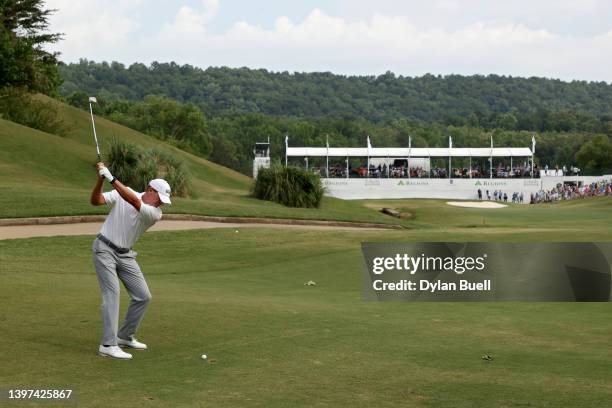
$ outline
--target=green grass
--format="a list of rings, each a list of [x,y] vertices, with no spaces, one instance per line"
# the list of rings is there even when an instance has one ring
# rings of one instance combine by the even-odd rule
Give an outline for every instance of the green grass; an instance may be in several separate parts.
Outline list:
[[[397,209],[408,219],[402,223],[408,228],[427,231],[473,232],[484,240],[490,235],[500,231],[519,234],[524,233],[543,237],[552,236],[558,241],[573,241],[583,236],[592,241],[611,241],[612,235],[610,224],[612,220],[612,196],[534,205],[508,204],[508,207],[499,209],[483,209],[456,207],[447,205],[445,200],[366,200],[361,202],[364,206],[374,209],[389,207]]]
[[[454,228],[354,233],[286,230],[244,229],[237,233],[232,229],[146,233],[137,247],[139,260],[154,297],[138,336],[151,347],[128,362],[103,359],[95,355],[100,333],[98,285],[91,261],[91,237],[63,237],[0,241],[0,279],[3,334],[0,339],[0,387],[66,387],[74,389],[78,406],[142,406],[285,407],[289,406],[490,407],[532,406],[537,407],[605,407],[612,398],[611,304],[605,303],[468,303],[368,302],[361,300],[361,256],[359,246],[361,241],[462,241],[484,238],[478,230]],[[541,232],[539,236],[491,226],[485,238],[492,241],[564,241],[567,237],[553,231]],[[584,230],[569,237],[573,240],[591,240],[590,232]],[[480,360],[485,352],[494,356],[492,363]],[[317,282],[316,288],[302,285],[309,279]],[[200,360],[201,353],[209,354],[210,363]],[[124,292],[123,309],[128,302]]]
[[[96,178],[94,167],[96,157],[89,113],[52,100],[48,101],[57,104],[59,114],[68,125],[69,131],[63,136],[52,135],[0,119],[0,181],[6,194],[0,195],[0,218],[30,217],[39,216],[99,214],[103,210],[89,205],[88,200]],[[95,118],[103,156],[112,136],[147,148],[156,147],[169,152],[183,160],[192,177],[193,197],[174,199],[175,205],[164,209],[169,213],[187,213],[209,215],[336,220],[387,223],[397,223],[397,220],[387,217],[356,203],[325,197],[320,209],[291,209],[278,204],[255,199],[249,195],[252,179],[229,169],[182,151],[158,140],[102,118]]]

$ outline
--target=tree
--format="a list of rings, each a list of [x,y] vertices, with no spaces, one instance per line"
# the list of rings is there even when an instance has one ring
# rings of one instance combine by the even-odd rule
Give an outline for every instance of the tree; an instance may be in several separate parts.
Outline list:
[[[185,104],[167,98],[156,96],[148,96],[143,102],[114,101],[105,104],[104,99],[99,102],[103,114],[114,121],[164,140],[182,149],[207,158],[212,149],[212,143],[208,134],[204,114],[194,105],[189,103]],[[87,108],[87,96],[82,92],[75,92],[67,99],[70,103],[83,109]]]
[[[603,135],[599,135],[584,143],[576,155],[577,162],[583,169],[586,173],[603,174],[611,170],[612,165],[609,160],[612,156],[612,141],[607,137]]]
[[[57,53],[51,53],[43,49],[44,45],[57,42],[62,36],[58,33],[48,33],[48,17],[56,10],[44,9],[44,0],[0,0],[0,88],[10,86],[48,94],[55,94],[61,82],[58,69]]]

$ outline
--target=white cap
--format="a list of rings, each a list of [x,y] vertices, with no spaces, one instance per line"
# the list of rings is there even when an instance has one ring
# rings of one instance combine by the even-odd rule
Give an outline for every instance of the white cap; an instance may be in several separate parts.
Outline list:
[[[162,203],[171,204],[170,198],[171,190],[170,186],[166,180],[162,179],[155,179],[149,182],[149,186],[153,188],[158,194]]]
[[[89,97],[89,102],[97,103],[97,101],[96,97]]]

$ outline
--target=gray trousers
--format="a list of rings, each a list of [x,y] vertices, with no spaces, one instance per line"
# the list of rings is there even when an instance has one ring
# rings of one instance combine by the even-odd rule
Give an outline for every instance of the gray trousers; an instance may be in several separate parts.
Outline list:
[[[101,312],[102,316],[103,330],[101,345],[117,345],[117,337],[128,340],[135,334],[142,320],[151,297],[147,284],[136,260],[137,253],[132,250],[125,254],[117,253],[102,241],[96,238],[92,244],[93,260],[101,291],[102,299]],[[120,291],[119,280],[122,281],[129,294],[131,299],[124,322],[118,332],[118,324],[120,300]]]

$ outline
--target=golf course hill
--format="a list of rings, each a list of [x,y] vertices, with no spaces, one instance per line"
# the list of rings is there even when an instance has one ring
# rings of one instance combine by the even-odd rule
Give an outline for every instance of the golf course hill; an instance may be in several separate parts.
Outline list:
[[[37,97],[56,105],[60,117],[68,129],[60,135],[50,134],[9,121],[0,119],[0,181],[4,191],[0,199],[0,218],[10,218],[102,214],[108,209],[90,206],[89,196],[96,179],[95,164],[97,160],[90,116],[88,112],[75,108],[56,100],[41,95]],[[360,203],[325,197],[319,209],[295,209],[251,197],[250,191],[253,180],[249,177],[179,149],[162,141],[100,117],[95,117],[95,121],[103,161],[110,142],[113,138],[147,149],[156,148],[170,154],[183,162],[190,177],[191,191],[188,198],[174,197],[172,206],[164,207],[164,213],[176,213],[217,216],[331,220],[376,223],[398,223],[402,221],[381,214],[375,210],[364,206]],[[107,184],[105,191],[111,190]]]

